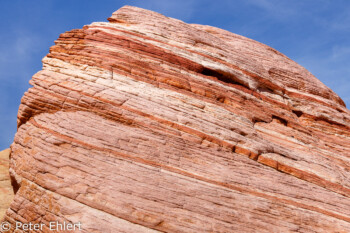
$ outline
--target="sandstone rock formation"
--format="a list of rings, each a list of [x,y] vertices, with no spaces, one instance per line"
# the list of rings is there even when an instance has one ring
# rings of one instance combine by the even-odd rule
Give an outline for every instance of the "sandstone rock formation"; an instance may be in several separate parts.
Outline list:
[[[30,89],[24,94],[18,115],[18,130],[11,148],[11,174],[15,182],[16,196],[6,215],[6,221],[36,222],[45,224],[43,231],[48,231],[47,225],[51,221],[82,223],[82,232],[339,232],[350,232],[350,112],[340,98],[305,69],[274,49],[255,41],[214,27],[188,24],[147,10],[126,6],[113,13],[108,22],[99,22],[62,34],[43,61],[43,69],[32,77]]]
[[[9,174],[9,159],[10,149],[6,149],[8,150],[1,151],[0,154],[0,221],[4,216],[6,211],[9,207],[11,202],[12,202],[14,194],[13,195],[13,190]]]

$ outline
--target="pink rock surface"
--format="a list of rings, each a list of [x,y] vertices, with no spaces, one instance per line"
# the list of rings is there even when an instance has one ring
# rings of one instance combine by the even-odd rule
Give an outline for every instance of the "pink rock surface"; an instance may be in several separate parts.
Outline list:
[[[322,232],[350,232],[350,112],[340,98],[305,69],[274,49],[255,41],[214,27],[188,24],[141,8],[126,6],[117,11],[105,22],[94,23],[62,34],[43,61],[43,69],[33,76],[30,89],[24,94],[18,115],[18,131],[11,147],[11,174],[19,188],[5,218],[9,222],[33,222],[47,225],[51,221],[82,223],[81,232]],[[49,232],[47,227],[41,231]]]
[[[4,216],[6,211],[9,207],[13,199],[14,194],[13,191],[9,174],[9,157],[10,151],[11,150],[7,149],[5,150],[0,152],[0,219],[1,221]]]

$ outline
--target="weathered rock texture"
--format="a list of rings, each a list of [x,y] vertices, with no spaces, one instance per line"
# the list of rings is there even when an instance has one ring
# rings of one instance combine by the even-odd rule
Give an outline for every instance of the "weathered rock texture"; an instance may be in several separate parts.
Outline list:
[[[7,221],[37,222],[46,223],[53,220],[82,223],[84,232],[350,232],[350,113],[341,99],[305,69],[274,49],[252,40],[214,27],[188,24],[147,10],[126,6],[113,13],[108,23],[99,22],[62,34],[43,61],[43,70],[34,75],[31,81],[32,87],[24,94],[18,115],[18,131],[11,147],[11,174],[17,181],[19,189],[6,216]]]
[[[11,184],[11,180],[9,174],[9,159],[10,149],[6,149],[8,150],[1,151],[0,154],[0,221],[4,216],[6,211],[9,207],[11,202],[12,202],[14,196],[13,189]]]

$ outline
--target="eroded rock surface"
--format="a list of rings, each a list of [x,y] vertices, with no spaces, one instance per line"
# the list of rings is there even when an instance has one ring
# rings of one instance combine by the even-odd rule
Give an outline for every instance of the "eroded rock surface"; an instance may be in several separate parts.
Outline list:
[[[9,172],[9,161],[10,149],[6,149],[6,150],[0,152],[0,219],[1,221],[4,216],[6,211],[9,207],[11,202],[12,202],[14,195],[10,177]]]
[[[18,131],[12,146],[11,173],[19,187],[14,200],[6,216],[7,221],[37,222],[47,224],[51,221],[82,223],[83,232],[350,232],[350,113],[341,99],[305,69],[274,49],[252,40],[214,27],[188,24],[147,10],[126,6],[113,13],[108,22],[99,22],[62,34],[43,61],[43,69],[32,77],[30,89],[24,94],[18,115]]]

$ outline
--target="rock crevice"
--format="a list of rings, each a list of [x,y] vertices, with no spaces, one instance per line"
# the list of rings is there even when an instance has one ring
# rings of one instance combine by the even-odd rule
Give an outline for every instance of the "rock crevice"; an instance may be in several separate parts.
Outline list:
[[[62,34],[43,61],[43,69],[33,76],[30,89],[23,96],[18,115],[18,131],[11,147],[11,172],[20,185],[13,202],[4,219],[12,223],[16,221],[47,223],[51,221],[82,222],[82,232],[257,232],[341,232],[350,231],[350,130],[350,113],[341,99],[305,69],[274,49],[255,41],[214,27],[188,24],[141,8],[126,6],[117,11],[105,22],[98,22]]]

